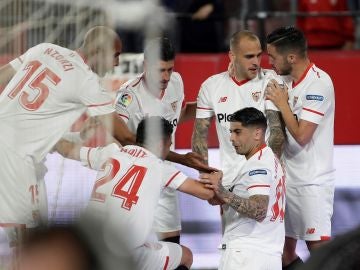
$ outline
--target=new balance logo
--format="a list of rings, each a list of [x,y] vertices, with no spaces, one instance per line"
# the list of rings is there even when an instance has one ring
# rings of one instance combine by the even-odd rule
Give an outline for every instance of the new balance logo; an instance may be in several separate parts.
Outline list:
[[[306,234],[314,234],[315,232],[315,228],[308,228],[306,232]]]
[[[227,98],[226,96],[224,97],[220,97],[219,101],[217,102],[220,103],[226,102]]]

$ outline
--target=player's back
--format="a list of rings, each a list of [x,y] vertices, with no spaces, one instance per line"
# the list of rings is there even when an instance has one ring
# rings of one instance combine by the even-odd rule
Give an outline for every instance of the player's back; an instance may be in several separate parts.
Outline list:
[[[105,234],[109,233],[114,239],[114,245],[116,245],[116,236],[118,233],[131,249],[135,248],[144,244],[151,233],[155,210],[159,200],[160,193],[165,186],[176,188],[176,186],[171,186],[180,179],[176,179],[179,174],[178,170],[164,162],[142,147],[129,145],[114,153],[111,156],[103,166],[103,171],[99,173],[97,182],[95,184],[91,200],[86,212],[92,214],[99,219],[103,220],[103,231]]]
[[[24,54],[10,63],[18,71],[6,87],[0,98],[0,127],[2,131],[0,135],[1,142],[6,144],[21,156],[31,155],[38,161],[42,160],[44,156],[78,117],[88,108],[84,104],[85,91],[91,92],[91,88],[98,84],[97,76],[92,72],[78,53],[53,44],[43,43],[30,49]]]

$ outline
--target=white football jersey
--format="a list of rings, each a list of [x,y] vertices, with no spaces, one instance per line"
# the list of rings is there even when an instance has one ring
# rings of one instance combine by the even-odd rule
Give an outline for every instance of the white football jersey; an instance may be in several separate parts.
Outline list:
[[[108,233],[116,239],[117,234],[127,243],[129,248],[133,249],[144,244],[151,233],[155,212],[161,192],[164,187],[168,187],[172,189],[176,189],[188,178],[173,166],[160,159],[147,150],[139,146],[129,145],[120,149],[115,143],[102,148],[92,148],[82,147],[80,154],[81,160],[83,164],[96,170],[100,170],[92,192],[91,199],[86,211],[94,216],[103,220],[103,233]]]
[[[17,71],[15,75],[5,88],[0,98],[0,141],[10,147],[21,156],[31,155],[36,162],[40,162],[60,138],[81,115],[86,111],[92,116],[110,113],[114,111],[111,97],[100,87],[98,76],[92,72],[81,56],[76,52],[53,44],[43,43],[30,49],[24,54],[11,62],[12,67]]]
[[[236,212],[230,205],[223,205],[225,224],[225,229],[223,239],[223,243],[235,247],[247,250],[259,249],[263,252],[275,255],[281,255],[283,248],[285,237],[284,221],[285,207],[285,177],[280,163],[270,148],[264,145],[263,148],[253,155],[250,159],[246,161],[236,179],[230,188],[232,192],[240,197],[245,198],[255,195],[269,195],[269,203],[266,217],[261,223]]]
[[[134,133],[136,133],[137,126],[142,119],[148,116],[160,116],[171,122],[174,127],[174,134],[179,119],[184,98],[184,91],[183,82],[179,73],[173,72],[167,87],[159,99],[150,93],[146,84],[146,78],[143,74],[129,81],[122,86],[119,91],[116,100],[116,110],[117,112],[127,124],[130,130]]]
[[[237,154],[230,141],[230,123],[228,120],[231,114],[238,110],[248,107],[254,107],[263,112],[267,109],[279,111],[271,101],[265,99],[265,91],[269,80],[274,79],[280,82],[279,78],[272,70],[261,70],[256,78],[249,80],[244,80],[240,82],[229,76],[228,72],[217,74],[207,79],[202,85],[197,98],[197,105],[196,118],[208,118],[215,115],[216,128],[219,141],[221,167],[224,173],[223,182],[225,186],[230,185],[237,175],[245,161],[245,157]]]
[[[335,171],[333,163],[334,117],[335,106],[334,89],[332,81],[329,75],[311,63],[298,83],[295,84],[291,81],[287,82],[288,86],[289,104],[292,111],[298,120],[302,119],[314,123],[318,125],[311,140],[307,145],[303,147],[299,145],[287,130],[287,140],[285,144],[284,155],[284,160],[287,176],[287,185],[300,186],[313,184],[317,185],[322,184],[333,184],[335,179],[334,172]]]

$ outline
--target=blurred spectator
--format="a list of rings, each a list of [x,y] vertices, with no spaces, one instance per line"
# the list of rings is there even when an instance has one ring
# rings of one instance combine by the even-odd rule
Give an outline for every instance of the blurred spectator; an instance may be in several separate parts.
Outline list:
[[[355,30],[353,18],[350,16],[333,16],[335,17],[327,16],[319,17],[298,17],[297,23],[299,28],[302,29],[305,34],[308,41],[308,47],[311,49],[341,49],[348,50],[354,48],[355,34]],[[298,0],[298,11],[303,12],[327,12],[348,11],[347,0]]]
[[[223,42],[224,38],[224,15],[223,0],[177,0],[175,11],[180,15],[178,19],[180,35],[180,52],[218,52],[225,50]]]

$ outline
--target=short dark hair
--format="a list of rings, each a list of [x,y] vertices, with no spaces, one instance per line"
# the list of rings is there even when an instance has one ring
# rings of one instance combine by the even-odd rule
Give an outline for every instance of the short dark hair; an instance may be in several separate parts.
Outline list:
[[[253,107],[247,107],[233,113],[230,117],[229,121],[232,122],[239,122],[245,127],[251,126],[260,127],[265,131],[267,127],[267,120],[263,113],[257,109]]]
[[[173,132],[173,127],[171,123],[167,120],[162,117],[158,116],[150,116],[152,117],[147,117],[143,119],[142,119],[137,128],[136,139],[136,143],[141,144],[139,145],[144,145],[145,143],[150,144],[156,143],[160,140],[170,139]],[[151,127],[154,128],[158,128],[161,130],[155,130],[159,133],[157,134],[149,134],[148,131]],[[155,135],[159,135],[160,136],[155,136]],[[146,136],[149,135],[151,136]]]
[[[148,42],[144,51],[144,59],[151,62],[154,62],[154,60],[170,61],[175,59],[175,51],[170,39],[169,39],[165,37],[159,37],[161,38],[156,38]]]
[[[307,42],[304,33],[298,29],[292,26],[286,27],[281,27],[275,30],[266,37],[267,44],[273,45],[280,54],[291,52],[295,52],[302,57],[306,57],[307,51]]]

